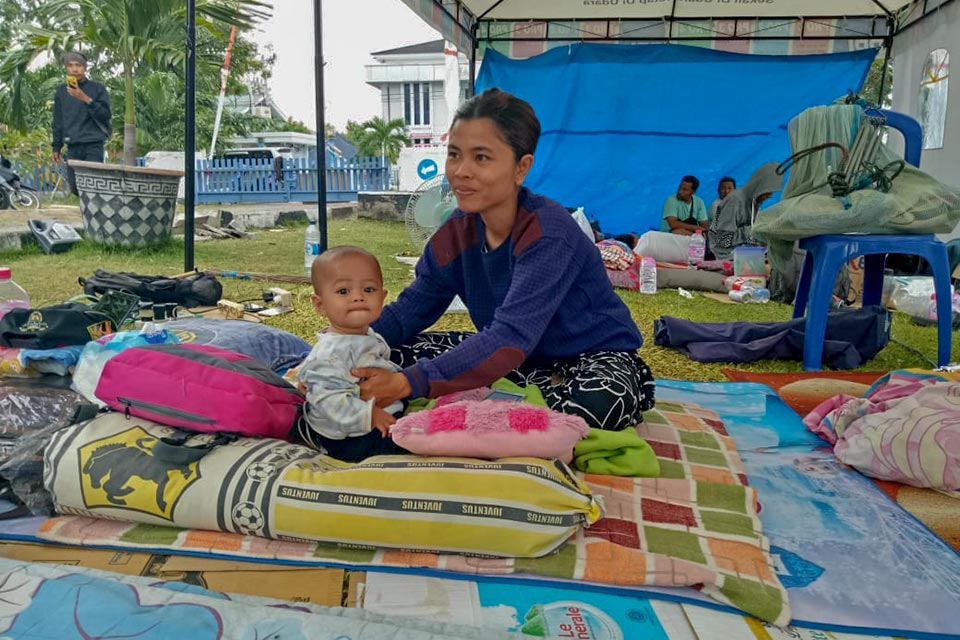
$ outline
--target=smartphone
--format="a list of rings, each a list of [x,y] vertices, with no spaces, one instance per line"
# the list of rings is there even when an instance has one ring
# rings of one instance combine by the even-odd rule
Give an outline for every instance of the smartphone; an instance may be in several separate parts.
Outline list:
[[[76,77],[71,75],[66,75],[66,82],[67,86],[75,89],[78,88],[78,81]]]
[[[488,400],[492,400],[516,402],[525,400],[525,395],[518,393],[499,390],[494,390],[483,399]]]

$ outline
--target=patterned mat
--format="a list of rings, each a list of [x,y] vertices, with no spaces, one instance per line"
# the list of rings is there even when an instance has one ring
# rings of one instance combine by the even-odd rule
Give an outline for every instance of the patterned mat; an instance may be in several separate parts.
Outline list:
[[[802,417],[823,401],[839,393],[859,395],[885,372],[817,372],[795,373],[758,373],[724,369],[724,373],[731,381],[744,382],[755,382],[765,384],[777,391],[781,398]],[[922,522],[960,553],[960,500],[933,490],[908,486],[893,482],[874,480],[877,485],[903,508]]]
[[[736,382],[752,382],[765,384],[777,391],[781,398],[803,418],[808,413],[824,400],[839,393],[846,393],[850,395],[859,395],[875,381],[887,373],[882,371],[831,371],[784,373],[766,373],[723,369],[724,375],[730,380]]]
[[[663,473],[659,478],[625,478],[589,475],[584,478],[591,490],[605,501],[606,516],[577,535],[552,555],[534,559],[484,558],[364,548],[333,544],[279,541],[219,532],[189,530],[69,516],[50,519],[40,527],[39,538],[65,544],[159,550],[307,563],[325,563],[387,568],[412,568],[428,572],[444,572],[523,579],[552,578],[581,585],[592,584],[631,589],[647,585],[666,587],[693,586],[712,598],[775,624],[784,624],[791,618],[785,589],[778,580],[757,513],[757,491],[746,485],[742,462],[716,413],[695,405],[661,402],[638,430],[657,452]]]

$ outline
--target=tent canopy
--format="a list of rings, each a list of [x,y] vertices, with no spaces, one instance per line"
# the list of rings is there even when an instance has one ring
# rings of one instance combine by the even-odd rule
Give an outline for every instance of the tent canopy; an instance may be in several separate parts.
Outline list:
[[[568,40],[675,41],[706,39],[819,39],[823,40],[888,38],[953,0],[741,0],[737,1],[681,0],[403,0],[407,5],[448,39],[467,52],[475,45],[506,40]]]
[[[722,176],[731,176],[742,186],[760,163],[787,159],[791,151],[785,128],[792,117],[807,107],[829,103],[862,84],[876,50],[868,49],[815,56],[756,56],[674,44],[629,46],[577,43],[525,60],[512,59],[488,50],[477,83],[477,91],[496,86],[530,102],[543,129],[526,185],[569,207],[583,206],[588,216],[597,218],[606,233],[637,232],[660,228],[664,199],[675,192],[682,176],[692,173],[702,182],[698,194],[708,206],[717,195],[716,186]],[[730,91],[731,78],[745,90]]]

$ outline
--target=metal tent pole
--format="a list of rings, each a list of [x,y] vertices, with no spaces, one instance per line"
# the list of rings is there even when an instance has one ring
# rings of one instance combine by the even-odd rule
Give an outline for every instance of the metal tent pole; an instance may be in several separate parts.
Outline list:
[[[895,26],[892,19],[888,17],[888,34],[884,42],[885,49],[883,65],[877,99],[877,105],[883,108],[884,104],[883,99],[885,95],[886,81],[893,41],[893,37]]]
[[[474,23],[471,33],[471,49],[469,63],[468,98],[475,96],[476,82],[476,69],[478,42],[477,35],[477,25]]]
[[[195,164],[196,68],[196,0],[187,0],[186,33],[185,106],[184,169],[184,272],[194,270],[195,191]]]
[[[318,210],[317,219],[320,236],[320,253],[328,248],[327,215],[326,157],[325,134],[324,89],[324,68],[322,38],[322,0],[314,0],[315,59],[315,81],[316,87],[315,94],[317,157]]]

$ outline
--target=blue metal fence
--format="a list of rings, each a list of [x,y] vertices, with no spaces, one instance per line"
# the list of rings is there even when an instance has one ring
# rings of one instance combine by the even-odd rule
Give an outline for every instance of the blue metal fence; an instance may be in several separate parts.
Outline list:
[[[25,167],[19,163],[13,163],[13,169],[20,177],[22,183],[35,189],[39,192],[46,193],[53,192],[57,184],[58,178],[62,174],[62,181],[60,187],[60,191],[66,193],[69,189],[65,185],[66,174],[61,170],[62,165],[48,164],[36,165],[29,168]]]
[[[317,201],[317,168],[315,163],[305,159],[262,159],[221,158],[197,161],[196,178],[196,203],[284,202],[295,201]],[[338,158],[327,163],[326,174],[327,200],[331,202],[356,200],[358,192],[389,190],[390,165],[381,158],[356,158],[349,160]]]
[[[304,159],[283,159],[275,161],[270,159],[215,158],[196,161],[196,203],[223,203],[317,201],[317,169],[315,161]],[[340,158],[328,159],[326,171],[327,201],[332,202],[356,201],[359,191],[389,191],[390,181],[390,164],[382,158],[367,157],[348,160]],[[54,191],[61,165],[46,164],[29,169],[18,165],[14,166],[24,183],[46,193]],[[60,190],[65,193],[69,189],[61,182]],[[138,158],[138,166],[143,166],[143,158]]]

